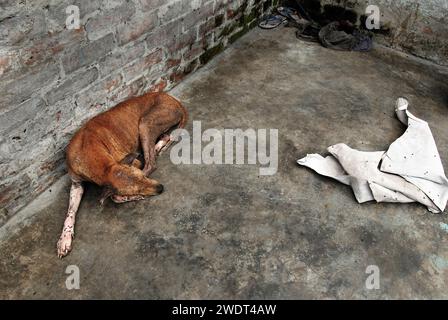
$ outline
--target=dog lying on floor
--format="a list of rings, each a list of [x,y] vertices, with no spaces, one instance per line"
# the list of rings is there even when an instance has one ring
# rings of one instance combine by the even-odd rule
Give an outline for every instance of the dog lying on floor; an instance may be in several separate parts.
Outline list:
[[[156,168],[156,155],[168,148],[175,138],[170,133],[177,128],[184,128],[187,120],[187,112],[180,102],[166,93],[149,93],[138,97],[132,98],[89,120],[74,136],[67,147],[66,160],[69,175],[72,181],[68,210],[61,235],[57,244],[58,257],[62,258],[70,252],[74,235],[75,218],[84,190],[82,181],[92,182],[103,187],[103,194],[101,198],[101,203],[109,197],[116,203],[139,200],[162,193],[164,187],[159,182],[148,177]],[[141,161],[137,159],[139,150],[143,150],[144,164],[143,170]]]

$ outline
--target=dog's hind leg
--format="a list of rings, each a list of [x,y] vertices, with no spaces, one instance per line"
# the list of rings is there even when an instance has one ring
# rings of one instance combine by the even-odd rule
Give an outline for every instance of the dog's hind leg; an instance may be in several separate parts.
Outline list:
[[[81,182],[72,180],[72,186],[71,184],[70,194],[69,205],[65,221],[64,222],[62,233],[57,244],[57,252],[59,259],[65,256],[72,250],[72,242],[74,235],[74,229],[75,223],[76,213],[79,207],[84,190]]]
[[[178,140],[177,134],[173,133],[177,129],[184,129],[188,118],[187,112],[183,106],[179,103],[178,108],[182,115],[180,121],[175,126],[171,128],[158,139],[158,141],[155,146],[155,150],[157,155],[161,154],[164,151],[169,148],[172,143]]]
[[[176,138],[172,136],[172,131],[177,128],[184,128],[188,117],[185,108],[178,102],[172,104],[172,100],[171,103],[162,107],[155,107],[151,110],[140,120],[139,127],[139,134],[144,156],[145,164],[143,171],[146,176],[152,173],[156,168],[156,163],[155,159],[158,154],[169,147]]]
[[[159,150],[156,150],[156,141],[159,135],[154,133],[159,132],[166,132],[173,126],[172,122],[176,123],[176,120],[169,118],[167,120],[163,119],[157,119],[157,115],[149,114],[140,121],[139,128],[139,134],[144,156],[145,165],[142,171],[144,172],[145,176],[149,176],[153,172],[156,170],[156,156]],[[165,120],[166,122],[162,121]]]

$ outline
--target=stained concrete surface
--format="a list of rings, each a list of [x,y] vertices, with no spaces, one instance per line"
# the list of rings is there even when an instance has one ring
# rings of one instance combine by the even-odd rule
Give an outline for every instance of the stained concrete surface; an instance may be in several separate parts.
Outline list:
[[[448,222],[446,216],[432,214],[419,204],[358,204],[349,188],[297,165],[295,161],[308,153],[323,153],[329,145],[343,141],[354,148],[369,151],[383,150],[403,132],[404,128],[394,116],[394,102],[398,96],[408,97],[413,113],[429,122],[445,166],[448,160],[448,99],[446,81],[402,59],[386,59],[375,53],[336,52],[295,39],[293,29],[278,29],[270,31],[253,30],[207,66],[174,89],[172,93],[181,99],[190,112],[190,120],[202,120],[202,128],[279,128],[279,167],[276,176],[258,176],[258,165],[173,165],[167,152],[158,159],[158,169],[153,176],[164,184],[165,192],[160,196],[138,202],[119,205],[109,202],[102,208],[98,205],[99,189],[88,185],[78,216],[73,252],[63,260],[57,260],[55,246],[66,211],[69,187],[66,178],[46,194],[39,204],[27,208],[20,229],[10,223],[3,230],[0,246],[0,298],[65,299],[94,298],[140,298],[149,299],[172,298],[324,299],[417,298],[448,298],[448,232],[442,226]],[[375,264],[380,268],[380,290],[366,290],[366,267]],[[65,269],[70,265],[78,265],[81,277],[79,290],[67,290]],[[7,228],[17,229],[10,235]]]

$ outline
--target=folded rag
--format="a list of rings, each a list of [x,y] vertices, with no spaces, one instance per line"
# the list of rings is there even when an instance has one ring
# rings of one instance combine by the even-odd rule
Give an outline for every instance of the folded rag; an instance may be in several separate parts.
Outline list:
[[[379,202],[398,202],[403,203],[418,202],[426,206],[430,212],[439,213],[444,212],[448,199],[448,180],[445,175],[438,151],[428,123],[412,115],[408,110],[408,103],[406,99],[398,98],[396,105],[396,113],[399,120],[408,127],[404,134],[389,146],[388,151],[370,152],[365,152],[352,149],[344,144],[338,144],[327,148],[331,155],[325,158],[317,154],[308,155],[304,158],[296,161],[301,165],[311,168],[319,174],[333,178],[352,187],[356,198],[359,203],[375,200]]]

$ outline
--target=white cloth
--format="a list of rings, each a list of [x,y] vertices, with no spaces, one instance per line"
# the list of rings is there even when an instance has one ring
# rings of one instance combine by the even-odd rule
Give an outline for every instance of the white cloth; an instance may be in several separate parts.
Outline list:
[[[427,122],[417,118],[408,111],[408,102],[402,98],[398,98],[396,108],[397,119],[409,127],[401,137],[391,144],[387,152],[365,152],[352,149],[343,143],[328,147],[330,155],[325,158],[317,154],[311,154],[297,161],[301,165],[311,168],[319,174],[333,178],[344,184],[351,186],[359,203],[375,200],[379,202],[397,202],[402,203],[419,202],[426,206],[431,212],[439,213],[444,211],[448,200],[448,183],[433,136]]]

